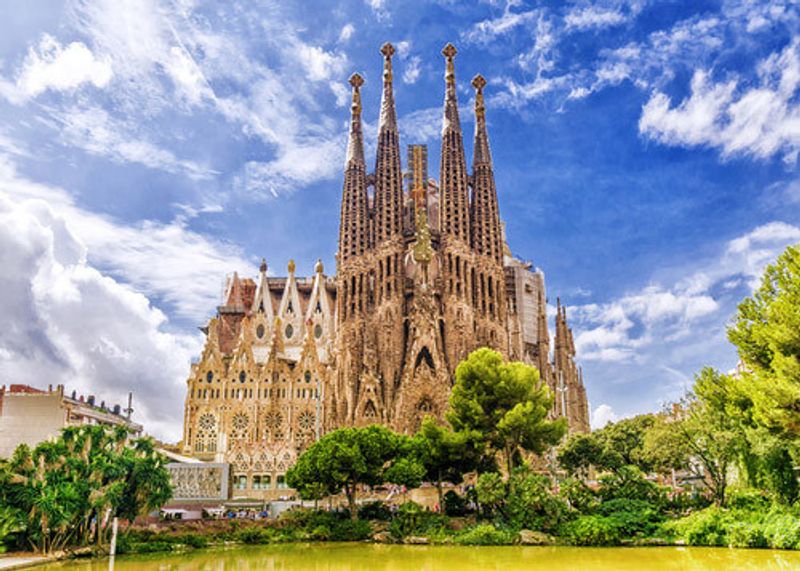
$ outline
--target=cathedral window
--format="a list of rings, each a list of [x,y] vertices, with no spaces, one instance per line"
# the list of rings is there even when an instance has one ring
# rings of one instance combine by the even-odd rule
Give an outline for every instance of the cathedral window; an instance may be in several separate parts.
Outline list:
[[[315,425],[315,415],[308,411],[303,411],[299,416],[298,421],[298,425],[302,431],[309,431],[314,429]]]
[[[323,333],[323,329],[321,325],[317,324],[314,328],[314,335],[316,339],[318,339],[322,337]]]
[[[365,406],[363,415],[365,419],[371,420],[375,420],[377,417],[377,411],[375,406],[372,401],[368,401]]]
[[[288,323],[285,329],[285,335],[287,339],[290,339],[293,335],[294,331],[292,325]]]
[[[320,314],[322,313],[321,302],[319,301],[318,300],[316,304],[315,311],[316,313]]]
[[[259,324],[256,330],[256,334],[259,339],[263,338],[265,334],[265,328],[263,324]]]
[[[311,380],[311,378],[312,376],[310,371],[306,370],[304,373],[304,376],[305,382],[309,383]]]
[[[246,373],[243,371],[241,371],[239,375],[239,380],[242,384],[243,383],[246,381]]]
[[[289,301],[287,305],[287,313],[291,314],[295,313],[294,312],[292,301]]]
[[[212,371],[208,371],[206,377],[207,382],[210,383],[213,381],[214,376]]]
[[[285,481],[285,475],[283,474],[278,474],[277,477],[277,486],[275,486],[279,489],[283,489],[287,488],[287,485]]]
[[[239,490],[243,490],[247,489],[247,476],[243,474],[238,475],[234,476],[234,489]]]

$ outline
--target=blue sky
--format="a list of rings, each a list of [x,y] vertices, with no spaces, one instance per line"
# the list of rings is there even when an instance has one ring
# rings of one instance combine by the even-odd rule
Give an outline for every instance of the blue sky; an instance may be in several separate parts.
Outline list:
[[[456,65],[463,128],[472,133],[470,77],[479,72],[487,78],[487,112],[501,208],[512,252],[545,270],[551,304],[559,294],[568,307],[596,423],[656,408],[681,395],[700,366],[734,367],[736,356],[725,340],[725,325],[762,270],[786,245],[800,241],[800,181],[796,167],[800,142],[800,10],[795,2],[721,1],[429,2],[359,1],[329,3],[78,0],[4,2],[0,36],[0,245],[3,329],[0,333],[0,382],[59,383],[121,402],[129,388],[135,390],[139,416],[157,436],[179,439],[184,386],[190,357],[198,354],[203,339],[196,328],[214,312],[226,273],[255,274],[261,255],[279,275],[292,257],[303,275],[319,257],[333,270],[348,112],[348,75],[362,72],[368,151],[372,156],[379,107],[382,42],[395,43],[395,89],[403,143],[428,143],[436,177],[443,88],[442,46],[450,40],[459,48]]]

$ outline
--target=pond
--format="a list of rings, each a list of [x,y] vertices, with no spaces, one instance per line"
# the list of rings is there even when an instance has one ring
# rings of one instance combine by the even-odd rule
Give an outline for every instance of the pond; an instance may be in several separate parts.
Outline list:
[[[537,547],[485,547],[407,546],[329,543],[325,544],[291,544],[202,550],[179,554],[116,557],[113,571],[176,571],[180,570],[237,571],[273,570],[278,571],[349,571],[372,570],[399,571],[450,571],[489,570],[505,571],[530,570],[563,571],[567,570],[592,571],[762,571],[800,569],[800,552],[693,547],[611,548]],[[107,571],[110,562],[105,560],[51,564],[37,569],[72,571]]]

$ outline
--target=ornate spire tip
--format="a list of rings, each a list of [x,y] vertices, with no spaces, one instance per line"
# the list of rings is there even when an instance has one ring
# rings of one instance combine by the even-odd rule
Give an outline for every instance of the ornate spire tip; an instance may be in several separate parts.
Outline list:
[[[349,79],[349,84],[355,88],[358,88],[364,84],[364,80],[362,76],[357,73],[353,73]]]
[[[259,268],[261,273],[266,273],[267,271],[267,264],[264,257],[262,260]]]
[[[443,48],[442,52],[442,56],[443,55],[447,58],[452,58],[457,54],[457,50],[453,44],[449,43]]]
[[[395,52],[395,48],[390,42],[386,42],[381,48],[380,52],[384,55],[384,57],[388,59],[392,57]]]
[[[480,91],[485,87],[487,83],[485,79],[481,74],[477,74],[473,79],[471,83],[476,90]]]

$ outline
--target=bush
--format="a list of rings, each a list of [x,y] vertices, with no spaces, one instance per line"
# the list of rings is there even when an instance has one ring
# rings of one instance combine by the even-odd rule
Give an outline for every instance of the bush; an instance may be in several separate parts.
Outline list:
[[[392,518],[392,513],[383,502],[375,501],[376,502],[371,502],[363,506],[358,510],[359,519],[372,520],[388,521]]]
[[[763,520],[763,530],[770,547],[777,549],[800,549],[800,519],[793,513],[783,510],[771,510]]]
[[[768,547],[768,542],[761,524],[742,521],[731,523],[727,531],[728,543],[730,547],[759,548],[763,548]]]
[[[594,510],[598,505],[599,501],[595,492],[582,481],[575,478],[568,478],[560,483],[559,496],[565,501],[574,509],[582,513],[588,513]]]
[[[332,541],[361,541],[371,537],[371,528],[368,521],[360,520],[348,520],[340,520],[331,525],[329,539]]]
[[[728,544],[727,532],[732,520],[730,513],[715,506],[695,513],[676,521],[666,524],[665,529],[683,539],[690,545],[699,546],[723,546]]]
[[[250,527],[239,530],[235,534],[235,539],[240,542],[247,544],[264,544],[274,542],[279,534],[273,528],[265,527]]]
[[[454,537],[454,543],[461,545],[509,545],[513,543],[516,535],[513,531],[507,530],[501,530],[490,524],[479,524],[463,531]]]
[[[449,490],[444,496],[444,507],[443,505],[444,513],[448,516],[453,516],[457,517],[465,515],[469,512],[467,500],[452,490]]]
[[[647,501],[657,504],[663,503],[665,493],[659,486],[645,478],[643,473],[636,466],[624,466],[618,470],[600,477],[599,497],[604,501],[621,498]]]
[[[209,543],[208,538],[202,535],[194,533],[188,533],[181,536],[180,537],[181,542],[187,546],[193,548],[203,548],[207,547]]]
[[[545,476],[531,473],[526,469],[519,469],[514,472],[509,480],[508,486],[507,511],[509,524],[516,529],[540,530],[550,532],[567,519],[568,507],[563,499],[551,493],[551,481]]]
[[[424,510],[422,506],[412,501],[408,501],[400,506],[390,525],[389,530],[392,535],[398,539],[413,535],[421,535],[437,531],[446,526],[447,517]]]
[[[622,524],[613,517],[598,515],[586,515],[579,517],[575,520],[566,524],[561,527],[561,534],[568,543],[581,546],[606,546],[619,545],[623,537]]]
[[[627,537],[638,535],[649,535],[655,532],[663,518],[656,506],[649,502],[641,500],[619,498],[601,503],[597,508],[596,513],[610,518],[619,525],[620,533]]]

